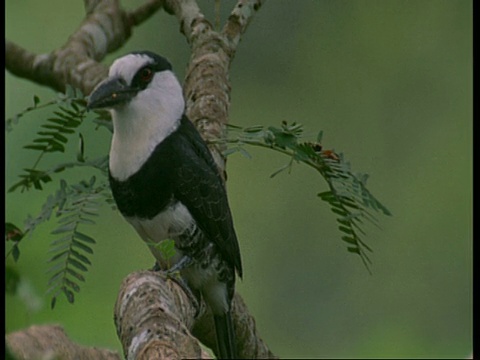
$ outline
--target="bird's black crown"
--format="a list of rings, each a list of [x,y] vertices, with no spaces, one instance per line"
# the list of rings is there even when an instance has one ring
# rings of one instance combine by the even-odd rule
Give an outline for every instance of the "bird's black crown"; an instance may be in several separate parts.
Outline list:
[[[145,55],[153,59],[154,61],[153,63],[148,65],[152,68],[151,69],[157,72],[168,70],[172,71],[172,66],[170,62],[166,58],[155,53],[147,50],[143,50],[145,51],[137,51],[130,53],[132,54]]]

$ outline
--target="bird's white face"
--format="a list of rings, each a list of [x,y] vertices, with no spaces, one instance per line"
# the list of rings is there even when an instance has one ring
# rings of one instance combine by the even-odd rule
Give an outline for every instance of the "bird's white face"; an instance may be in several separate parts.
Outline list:
[[[102,107],[110,109],[114,128],[110,153],[110,170],[112,175],[119,180],[124,180],[137,171],[148,158],[158,144],[178,127],[184,111],[185,104],[181,85],[171,70],[163,63],[159,66],[155,59],[145,54],[130,54],[116,60],[112,65],[109,71],[109,77],[97,86],[90,97],[93,107]]]

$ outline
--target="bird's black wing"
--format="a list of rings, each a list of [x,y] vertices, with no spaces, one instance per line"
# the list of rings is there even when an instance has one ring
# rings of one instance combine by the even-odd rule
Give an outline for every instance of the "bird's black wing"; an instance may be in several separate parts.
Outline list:
[[[182,156],[176,168],[176,181],[174,185],[174,196],[186,206],[200,228],[212,242],[216,245],[226,261],[236,268],[238,276],[242,277],[242,268],[239,247],[228,202],[225,188],[214,161],[207,146],[194,126],[185,116],[181,122],[181,128],[175,140],[176,153]]]

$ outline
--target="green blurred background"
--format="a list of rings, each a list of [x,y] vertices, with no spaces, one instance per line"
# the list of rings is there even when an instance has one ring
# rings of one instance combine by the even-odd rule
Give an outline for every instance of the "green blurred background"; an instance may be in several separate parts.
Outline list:
[[[260,332],[275,354],[285,358],[434,358],[467,357],[472,349],[472,2],[459,0],[383,1],[312,1],[267,0],[244,36],[231,68],[231,123],[242,125],[278,125],[282,120],[302,122],[312,140],[320,129],[324,131],[323,147],[345,153],[355,171],[370,173],[369,188],[392,212],[394,217],[379,217],[382,229],[368,228],[367,243],[374,249],[372,275],[365,270],[358,256],[348,253],[336,227],[335,216],[315,195],[328,187],[313,170],[299,166],[272,179],[268,176],[289,160],[264,150],[250,149],[252,160],[233,154],[228,161],[228,192],[242,251],[245,277],[237,286],[255,318]],[[47,250],[55,223],[43,225],[22,243],[18,269],[24,278],[18,296],[6,296],[6,332],[10,332],[37,323],[62,323],[70,337],[81,344],[120,350],[113,322],[113,308],[120,282],[129,272],[150,267],[154,260],[131,227],[116,213],[104,206],[96,226],[83,229],[98,240],[91,269],[73,307],[62,298],[53,312],[49,307],[49,297],[44,295],[47,287]],[[48,52],[64,43],[83,18],[83,1],[6,0],[6,37],[36,53]],[[136,30],[126,46],[105,60],[105,64],[131,50],[149,49],[166,55],[182,80],[190,54],[176,19],[161,11]],[[41,122],[51,111],[37,111],[25,117],[6,137],[6,186],[12,185],[24,168],[32,165],[35,153],[21,147],[32,140]],[[6,220],[21,225],[28,214],[37,215],[47,194],[54,192],[61,177],[75,182],[92,174],[74,170],[59,176],[42,191],[6,194]],[[6,116],[10,117],[32,104],[34,93],[47,102],[55,93],[6,73]],[[110,138],[108,132],[83,123],[87,157],[108,152]],[[214,1],[199,1],[207,17],[214,19]],[[225,20],[235,1],[221,1],[221,20]],[[63,160],[59,157],[41,163],[41,168]],[[143,1],[122,1],[128,9]],[[74,156],[74,143],[68,156]]]

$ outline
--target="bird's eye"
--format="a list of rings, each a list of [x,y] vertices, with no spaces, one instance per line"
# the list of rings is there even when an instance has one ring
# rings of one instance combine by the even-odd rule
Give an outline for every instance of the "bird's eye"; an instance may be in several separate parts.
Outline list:
[[[152,78],[153,76],[153,72],[151,68],[147,67],[146,67],[141,70],[141,80],[144,82],[149,82]]]

